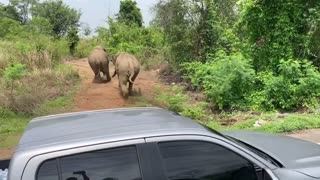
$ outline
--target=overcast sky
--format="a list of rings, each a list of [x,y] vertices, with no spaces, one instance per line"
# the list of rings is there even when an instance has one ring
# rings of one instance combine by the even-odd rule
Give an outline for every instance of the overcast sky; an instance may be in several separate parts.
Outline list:
[[[107,16],[112,16],[117,13],[118,13],[120,5],[120,0],[63,0],[63,2],[64,2],[71,7],[81,11],[82,15],[80,21],[86,23],[88,23],[91,28],[94,29],[99,26],[107,26],[106,20]],[[141,10],[143,16],[144,24],[148,26],[149,22],[153,19],[153,14],[151,11],[152,6],[159,0],[136,0],[138,6]],[[8,3],[8,0],[0,0],[1,3],[6,4]]]

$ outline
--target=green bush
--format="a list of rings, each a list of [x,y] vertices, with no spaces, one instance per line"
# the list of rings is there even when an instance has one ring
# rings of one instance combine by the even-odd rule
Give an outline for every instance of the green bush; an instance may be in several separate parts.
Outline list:
[[[183,94],[182,89],[182,88],[178,86],[174,86],[172,89],[172,93],[166,93],[158,95],[156,98],[159,101],[164,102],[168,109],[172,111],[180,113],[184,111],[185,105],[185,103],[188,98],[188,96]]]
[[[124,23],[120,23],[113,20],[112,18],[108,20],[109,25],[109,29],[99,27],[97,31],[98,33],[97,39],[102,40],[101,45],[105,46],[108,50],[110,54],[114,55],[120,52],[126,52],[130,53],[135,54],[143,66],[150,68],[154,64],[160,64],[154,61],[162,60],[165,59],[159,56],[165,55],[159,50],[163,48],[164,42],[162,33],[160,29],[149,27],[140,27],[136,25],[128,25]]]
[[[93,39],[81,39],[79,43],[76,48],[76,51],[74,56],[78,57],[79,58],[83,58],[88,57],[90,53],[94,48],[96,46],[100,44],[95,38],[91,38]]]
[[[188,63],[183,65],[183,68],[187,75],[186,78],[190,80],[194,86],[203,88],[205,94],[208,100],[216,105],[219,109],[237,107],[242,106],[244,102],[244,97],[251,92],[253,87],[254,83],[255,72],[250,64],[249,60],[243,57],[242,53],[236,53],[229,56],[222,51],[214,57],[208,57],[209,61],[203,64],[198,62]]]
[[[319,104],[318,103],[320,95],[320,74],[316,68],[310,62],[306,61],[294,60],[291,59],[286,61],[282,59],[278,67],[279,71],[279,75],[274,75],[270,72],[259,73],[256,79],[257,79],[256,83],[258,88],[256,92],[247,97],[250,102],[252,109],[269,110],[273,110],[277,109],[284,110],[294,110],[305,107],[312,107]]]
[[[199,120],[207,114],[206,110],[208,105],[209,104],[205,102],[201,102],[196,105],[197,106],[191,105],[186,105],[185,104],[184,109],[181,113],[182,115],[190,118],[195,120]]]

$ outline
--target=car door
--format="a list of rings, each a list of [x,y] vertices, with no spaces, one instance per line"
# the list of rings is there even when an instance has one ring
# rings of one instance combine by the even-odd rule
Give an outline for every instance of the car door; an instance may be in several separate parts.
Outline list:
[[[266,167],[248,154],[247,153],[232,149],[228,143],[217,139],[201,136],[169,136],[165,137],[150,138],[146,139],[147,143],[153,143],[158,150],[159,159],[158,163],[159,165],[158,169],[162,171],[165,180],[245,180],[266,180],[273,179],[262,169]]]
[[[26,168],[22,179],[49,180],[152,180],[144,177],[148,174],[145,169],[140,167],[149,167],[144,163],[148,163],[150,164],[145,155],[147,155],[148,147],[145,143],[144,139],[132,140],[113,143],[109,143],[84,147],[75,148],[56,152],[42,154],[35,157],[30,160]]]

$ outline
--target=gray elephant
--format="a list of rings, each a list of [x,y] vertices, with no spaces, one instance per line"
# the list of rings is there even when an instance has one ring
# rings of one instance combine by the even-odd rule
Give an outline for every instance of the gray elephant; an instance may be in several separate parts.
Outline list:
[[[88,58],[88,62],[90,66],[94,73],[94,77],[93,82],[96,83],[107,82],[111,81],[111,79],[109,71],[109,58],[108,58],[106,49],[100,46],[96,46],[91,53]],[[103,80],[100,74],[101,71],[106,77],[106,81]]]
[[[124,98],[128,98],[128,96],[133,94],[132,93],[133,83],[140,71],[140,65],[138,61],[134,55],[127,53],[121,53],[117,55],[116,55],[113,61],[115,68],[114,75],[113,73],[112,77],[118,75],[119,85],[120,90],[121,94]],[[128,84],[129,82],[129,86],[127,86]]]

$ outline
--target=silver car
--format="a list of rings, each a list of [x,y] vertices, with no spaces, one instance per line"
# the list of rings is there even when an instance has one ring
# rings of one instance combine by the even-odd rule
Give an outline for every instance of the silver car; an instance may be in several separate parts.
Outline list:
[[[120,109],[62,114],[37,118],[31,121],[20,141],[19,145],[10,162],[9,171],[9,180],[257,180],[286,179],[290,180],[315,179],[320,179],[320,145],[288,137],[252,132],[238,131],[228,131],[221,133],[207,128],[191,120],[173,112],[158,108],[125,108]]]

